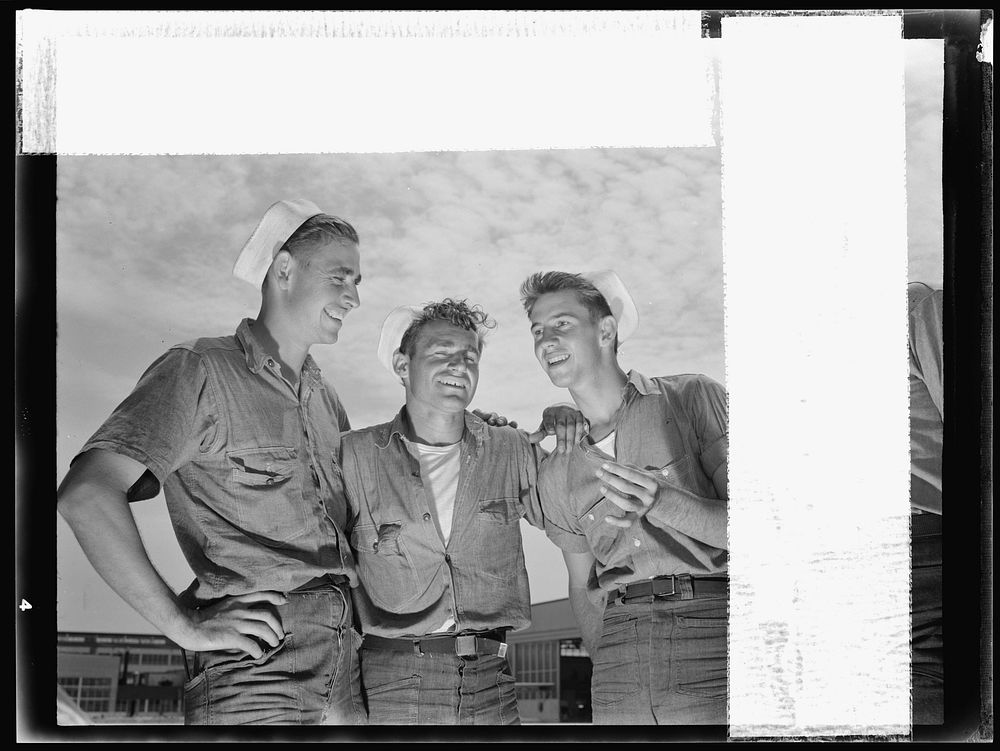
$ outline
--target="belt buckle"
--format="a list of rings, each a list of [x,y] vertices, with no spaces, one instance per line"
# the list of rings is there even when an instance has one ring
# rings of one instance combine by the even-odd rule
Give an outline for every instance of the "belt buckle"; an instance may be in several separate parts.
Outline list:
[[[476,635],[460,635],[455,638],[455,651],[457,656],[462,657],[477,657]]]
[[[655,592],[656,587],[655,582],[652,586],[653,590],[652,594],[654,598],[659,597],[668,597],[677,594],[676,585],[676,575],[670,575],[671,588],[671,592]],[[663,579],[659,579],[658,581],[665,581],[665,576]]]

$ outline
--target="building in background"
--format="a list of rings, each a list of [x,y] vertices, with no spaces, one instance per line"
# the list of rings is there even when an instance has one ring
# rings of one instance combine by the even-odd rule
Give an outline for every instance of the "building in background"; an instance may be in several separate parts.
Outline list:
[[[531,626],[523,631],[508,634],[508,658],[515,677],[519,711],[522,722],[567,723],[591,723],[591,704],[590,691],[592,670],[590,657],[582,645],[581,634],[568,599],[532,604]]]
[[[140,721],[177,723],[183,721],[183,686],[186,679],[183,652],[173,641],[158,635],[69,632],[58,632],[57,637],[57,677],[59,686],[95,723]],[[524,723],[589,723],[591,719],[590,689],[591,671],[590,657],[581,645],[581,634],[567,599],[532,605],[532,625],[526,630],[508,635],[508,658],[515,676],[520,715]]]
[[[57,632],[57,680],[59,685],[81,710],[88,713],[94,721],[128,721],[133,720],[176,721],[183,717],[183,687],[185,680],[184,658],[181,649],[165,636],[156,635],[68,632]]]

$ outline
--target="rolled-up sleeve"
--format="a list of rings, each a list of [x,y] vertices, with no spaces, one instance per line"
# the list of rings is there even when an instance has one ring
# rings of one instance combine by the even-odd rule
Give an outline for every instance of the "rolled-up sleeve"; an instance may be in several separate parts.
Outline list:
[[[542,460],[539,467],[539,491],[544,520],[544,531],[551,541],[564,551],[572,553],[581,553],[590,552],[589,542],[578,525],[568,487],[567,466],[565,459],[555,454],[550,454]]]
[[[185,348],[173,348],[159,358],[146,370],[133,390],[82,448],[80,454],[93,449],[107,450],[132,458],[147,467],[161,484],[176,469],[200,454],[215,449],[219,443],[221,429],[219,411],[215,409],[211,383],[200,355]]]
[[[923,510],[941,514],[943,435],[943,291],[931,289],[922,284],[912,283],[909,287],[909,407],[911,474],[920,481],[911,483],[911,504]]]
[[[726,389],[719,383],[709,378],[703,376],[692,380],[682,393],[685,411],[689,415],[700,446],[700,462],[707,477],[713,477],[718,468],[728,462],[728,403]]]

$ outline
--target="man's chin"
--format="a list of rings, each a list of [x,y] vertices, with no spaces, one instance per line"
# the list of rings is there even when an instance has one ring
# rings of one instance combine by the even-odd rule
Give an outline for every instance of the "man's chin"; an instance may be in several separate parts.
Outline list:
[[[569,374],[558,372],[546,372],[546,374],[553,385],[560,388],[568,388],[571,384],[572,380]]]
[[[461,412],[465,410],[472,401],[472,395],[460,394],[447,394],[440,396],[437,400],[438,406],[444,411]]]

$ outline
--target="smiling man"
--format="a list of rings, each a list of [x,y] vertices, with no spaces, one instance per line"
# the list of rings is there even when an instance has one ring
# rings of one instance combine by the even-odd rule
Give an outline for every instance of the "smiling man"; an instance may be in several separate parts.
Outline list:
[[[700,374],[649,378],[635,371],[625,373],[618,363],[618,345],[636,329],[639,315],[627,291],[614,271],[585,274],[550,272],[533,274],[521,286],[522,301],[530,321],[536,357],[553,384],[567,388],[592,429],[570,452],[548,455],[538,471],[547,535],[562,549],[568,570],[570,600],[593,662],[592,703],[595,724],[725,724],[727,719],[727,508],[728,425],[726,395],[722,385]]]
[[[279,201],[267,210],[240,254],[233,273],[262,291],[262,303],[257,320],[245,319],[233,335],[201,339],[174,346],[149,367],[131,393],[80,451],[59,489],[58,506],[96,570],[117,593],[164,634],[192,654],[185,694],[185,719],[188,724],[364,724],[350,588],[357,581],[353,558],[343,532],[348,515],[336,460],[348,419],[337,395],[308,354],[312,344],[336,344],[345,316],[358,305],[361,276],[358,236],[349,223],[326,214],[308,200]],[[183,595],[175,595],[150,563],[128,503],[154,497],[162,486],[179,545],[197,578]]]
[[[530,625],[530,599],[521,541],[520,518],[542,527],[536,488],[536,449],[530,442],[546,435],[542,429],[532,436],[509,427],[491,427],[466,410],[477,389],[484,334],[493,324],[480,309],[449,299],[422,307],[398,307],[385,319],[379,345],[379,360],[405,387],[405,404],[392,421],[345,435],[342,465],[351,514],[350,539],[356,553],[362,586],[354,591],[363,632],[362,676],[371,724],[519,724],[514,679],[506,659],[506,632]]]

